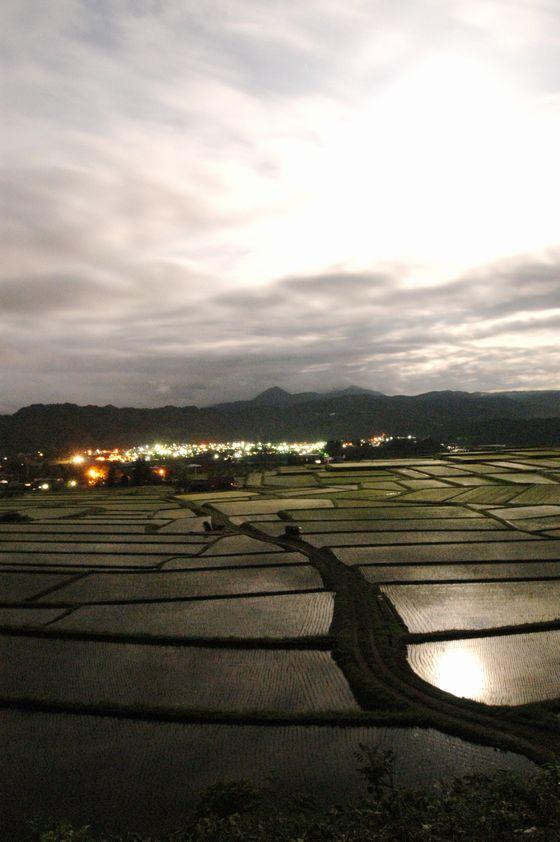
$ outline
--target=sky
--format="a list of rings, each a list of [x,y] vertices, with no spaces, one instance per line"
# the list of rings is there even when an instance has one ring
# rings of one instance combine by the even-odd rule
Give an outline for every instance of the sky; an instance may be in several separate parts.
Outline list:
[[[32,403],[75,402],[123,406],[200,405],[252,396],[274,384],[293,391],[335,389],[354,384],[392,394],[414,394],[437,389],[480,391],[560,388],[560,60],[560,4],[553,0],[148,0],[4,0],[0,5],[0,200],[0,413]]]

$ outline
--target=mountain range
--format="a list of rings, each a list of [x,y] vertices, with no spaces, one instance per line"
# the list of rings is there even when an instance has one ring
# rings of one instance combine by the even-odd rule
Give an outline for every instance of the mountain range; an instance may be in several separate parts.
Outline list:
[[[432,436],[444,441],[461,439],[468,443],[503,443],[513,445],[560,444],[560,391],[521,391],[493,392],[435,391],[413,396],[389,395],[352,386],[326,393],[306,392],[292,394],[278,387],[269,388],[252,399],[218,404],[200,408],[196,406],[145,408],[120,408],[113,406],[80,406],[73,404],[36,404],[25,407],[10,415],[0,415],[0,452],[31,452],[38,449],[64,451],[74,448],[97,447],[119,447],[158,441],[292,440],[307,441],[335,438],[354,439],[384,432],[394,435]]]

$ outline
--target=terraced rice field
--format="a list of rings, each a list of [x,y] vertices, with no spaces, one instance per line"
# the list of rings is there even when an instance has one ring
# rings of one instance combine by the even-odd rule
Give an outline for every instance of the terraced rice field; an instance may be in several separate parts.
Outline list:
[[[337,501],[337,508],[325,510],[310,509],[301,511],[290,510],[286,511],[290,518],[300,521],[306,520],[334,522],[340,520],[354,519],[367,520],[402,520],[426,518],[447,518],[451,519],[466,518],[480,518],[479,513],[460,506],[407,506],[397,503],[389,507],[385,504],[372,505],[371,501],[366,501],[363,506],[359,506],[356,500],[344,508],[341,501]]]
[[[490,509],[489,514],[493,516],[500,517],[508,520],[514,522],[519,519],[534,518],[543,518],[555,516],[560,517],[560,506],[554,505],[541,505],[529,506],[518,505],[510,507]]]
[[[508,503],[518,497],[521,490],[519,486],[516,488],[510,485],[508,486],[498,486],[492,487],[488,486],[474,487],[460,493],[453,498],[456,504],[476,504],[484,506]]]
[[[257,492],[227,491],[219,492],[200,492],[177,495],[177,499],[184,502],[188,507],[189,502],[202,503],[206,501],[239,500],[248,500],[253,497],[257,496]]]
[[[444,482],[440,480],[428,478],[423,479],[408,479],[402,480],[401,487],[403,487],[410,490],[440,488],[448,488],[449,486]]]
[[[423,475],[448,478],[459,477],[464,477],[466,472],[471,470],[467,468],[450,465],[437,465],[435,466],[423,466],[421,471],[408,469],[407,475],[412,476],[419,477]],[[400,472],[405,473],[402,469]]]
[[[35,597],[44,592],[67,583],[73,578],[69,575],[55,574],[0,572],[0,601],[5,602],[18,602]]]
[[[215,570],[221,568],[276,566],[307,563],[307,557],[298,552],[285,552],[275,551],[282,549],[272,544],[272,551],[244,554],[233,553],[228,555],[218,555],[206,554],[194,556],[177,556],[165,561],[161,567],[163,571],[174,570],[185,570],[202,569]]]
[[[474,542],[504,542],[529,540],[531,537],[518,532],[509,532],[501,529],[482,531],[451,530],[451,529],[424,531],[408,531],[404,529],[400,531],[352,532],[337,532],[318,534],[310,534],[305,538],[310,545],[318,547],[327,546],[331,547],[364,545],[371,546],[381,545],[385,546],[397,544],[462,544]]]
[[[204,556],[214,556],[235,555],[240,554],[281,552],[282,548],[270,543],[261,541],[245,535],[239,535],[228,537],[220,538],[204,549]]]
[[[28,608],[0,608],[0,626],[13,629],[45,626],[65,614],[61,609],[44,609],[44,610]],[[21,670],[21,663],[19,666]]]
[[[89,716],[31,715],[15,711],[3,711],[2,732],[6,749],[4,759],[11,769],[3,783],[3,829],[15,839],[25,831],[23,816],[56,814],[61,811],[78,826],[88,823],[105,832],[142,830],[157,836],[181,826],[186,805],[203,789],[217,780],[248,779],[259,785],[269,785],[278,798],[304,791],[312,793],[325,805],[364,795],[364,784],[356,769],[356,753],[360,743],[396,751],[395,779],[410,786],[430,786],[441,776],[489,771],[504,767],[525,775],[534,767],[522,757],[483,746],[476,746],[432,730],[361,727],[270,726],[194,725],[131,721]]]
[[[145,573],[92,573],[41,599],[44,602],[55,601],[71,605],[106,601],[123,602],[142,600],[186,599],[244,593],[275,592],[322,589],[322,581],[315,569],[308,565],[283,565],[285,566],[244,569],[214,569],[190,571],[167,570]]]
[[[338,489],[328,495],[335,503],[335,505],[358,505],[369,505],[390,500],[398,496],[402,492],[376,487],[377,488],[366,487],[362,488],[345,486]]]
[[[106,533],[110,535],[115,535],[115,528],[113,524],[96,523],[96,524],[69,521],[55,522],[0,523],[0,538],[5,536],[9,541],[17,536],[23,536],[26,540],[35,535],[41,535],[43,541],[52,537],[65,540],[64,535],[83,535],[100,536]],[[146,536],[144,523],[138,524],[128,524],[117,532],[128,540],[134,535]],[[161,521],[162,525],[167,521]]]
[[[276,499],[264,499],[230,503],[224,502],[216,503],[214,508],[228,515],[233,515],[274,513],[285,510],[298,508],[309,509],[329,508],[333,505],[330,500],[322,498],[317,499],[301,498],[280,498]]]
[[[457,496],[462,492],[460,488],[442,483],[442,487],[425,487],[420,489],[409,491],[399,496],[400,500],[408,503],[423,502],[434,502],[432,503],[445,502]]]
[[[560,619],[560,581],[492,582],[470,584],[398,585],[383,585],[382,590],[391,601],[411,632],[423,632],[458,629],[478,629],[540,622]]]
[[[409,662],[416,673],[426,681],[446,691],[491,705],[518,705],[558,698],[560,686],[560,630],[525,634],[447,641],[440,641],[408,646]]]
[[[117,553],[99,551],[92,553],[84,552],[80,553],[47,551],[44,544],[41,551],[10,551],[0,550],[0,566],[5,567],[38,567],[54,569],[67,568],[84,571],[88,568],[135,567],[154,567],[161,563],[169,556],[176,555],[171,548],[157,555],[147,554],[141,552]],[[181,552],[186,552],[184,546]]]
[[[188,710],[268,711],[282,713],[348,711],[359,709],[345,679],[328,653],[323,651],[253,650],[141,645],[137,644],[27,638],[3,636],[0,640],[0,657],[2,664],[2,696],[6,699],[28,696],[41,700],[85,704],[127,705],[131,707],[170,708]]]
[[[268,477],[266,480],[266,485],[274,487],[279,486],[286,486],[291,488],[304,487],[316,487],[317,483],[316,479],[312,476],[308,476],[304,474],[302,475],[289,476],[281,475]]]
[[[133,603],[114,605],[87,605],[61,617],[53,628],[64,630],[119,635],[190,638],[230,638],[234,639],[263,638],[276,639],[328,635],[333,615],[333,593],[323,591],[319,592],[253,597],[239,597],[225,601],[213,599],[209,600]]]
[[[258,524],[264,522],[280,522],[281,519],[277,513],[264,513],[262,514],[251,515],[231,516],[229,517],[229,521],[236,526],[240,526],[246,524]]]
[[[348,482],[352,487],[357,488],[357,486],[352,484],[355,478],[349,480],[347,476],[335,476],[337,477],[330,476],[328,480],[329,485],[338,485],[340,482],[343,486]],[[283,480],[285,481],[281,484],[287,488],[300,488],[303,484],[302,482],[303,476],[298,477],[298,482],[291,483],[287,481],[288,477],[278,477]],[[322,478],[318,473],[312,482],[307,482],[307,487],[313,486],[316,487]],[[265,485],[269,485],[273,484],[272,479],[265,479]]]
[[[453,484],[466,487],[470,486],[477,487],[485,487],[490,486],[495,487],[495,481],[501,475],[492,475],[490,478],[486,476],[453,476],[452,479]]]
[[[514,502],[520,504],[556,504],[560,503],[560,486],[557,482],[555,485],[537,486],[526,489],[515,498]]]
[[[110,526],[111,532],[99,534],[96,529],[92,529],[87,533],[79,535],[77,533],[49,534],[42,535],[39,542],[38,536],[10,535],[0,535],[0,551],[34,551],[27,545],[31,543],[44,545],[49,551],[64,552],[79,552],[84,548],[89,552],[125,552],[150,551],[150,547],[156,542],[159,551],[166,553],[166,545],[170,547],[170,551],[186,546],[189,552],[202,552],[213,540],[206,535],[188,533],[184,535],[157,533],[157,538],[152,534],[130,534],[126,532],[115,532],[115,526]],[[41,552],[44,546],[33,548]]]
[[[398,547],[392,546],[376,546],[336,547],[332,550],[340,560],[349,565],[385,563],[398,564],[423,563],[513,561],[560,560],[560,540],[541,540],[536,536],[523,535],[521,540],[470,543],[436,544],[409,544]]]
[[[494,479],[510,483],[518,483],[526,485],[535,484],[554,484],[554,480],[539,474],[527,472],[528,473],[498,473],[493,476]]]
[[[407,519],[404,523],[402,518],[393,518],[357,519],[319,520],[315,521],[294,519],[294,523],[298,525],[303,535],[329,535],[333,533],[345,533],[354,534],[367,532],[376,533],[392,531],[401,534],[405,525],[407,533],[412,530],[425,531],[453,529],[482,531],[487,530],[507,529],[506,525],[492,519],[479,517],[480,518],[427,518]],[[265,523],[253,522],[254,527],[270,536],[280,536],[285,532],[286,522]],[[371,541],[375,541],[375,533]]]
[[[46,549],[51,553],[78,555],[82,553],[94,554],[99,553],[108,553],[114,556],[121,554],[133,554],[139,551],[152,556],[169,555],[177,545],[184,547],[184,542],[169,542],[167,535],[163,541],[138,540],[124,543],[112,543],[108,541],[99,542],[95,541],[81,541],[75,540],[71,542],[49,541],[9,541],[3,540],[0,544],[2,553],[10,553],[13,558],[17,552],[27,555],[39,554]],[[201,541],[194,544],[188,543],[184,550],[188,553],[195,552],[204,548],[205,544]]]
[[[328,466],[329,470],[337,473],[351,469],[356,472],[373,471],[377,471],[381,469],[401,468],[403,466],[414,466],[421,470],[425,466],[446,464],[441,459],[422,458],[397,458],[395,459],[377,459],[369,461],[346,461],[338,463],[333,463]]]
[[[304,534],[341,533],[341,532],[356,533],[372,532],[377,533],[391,531],[407,534],[412,530],[421,532],[444,531],[475,531],[494,531],[507,529],[506,525],[500,523],[493,519],[481,517],[471,518],[422,518],[412,519],[392,518],[324,520],[311,521],[294,519]],[[261,528],[266,534],[275,535],[279,534],[279,530],[285,528],[285,523],[278,524],[264,524]]]
[[[360,567],[360,572],[368,582],[384,582],[447,581],[509,579],[544,579],[553,578],[560,579],[560,561],[548,562],[502,563],[496,562],[484,564],[441,564],[433,565],[427,564],[405,565],[374,565]]]
[[[547,531],[560,528],[560,517],[554,517],[530,518],[509,518],[510,521],[516,528],[531,531]]]
[[[521,757],[493,752],[431,730],[360,728],[347,720],[361,710],[346,678],[330,655],[337,596],[325,587],[315,565],[343,563],[356,587],[378,586],[413,634],[438,633],[436,641],[409,643],[409,662],[426,683],[492,705],[516,705],[560,697],[560,630],[513,633],[496,627],[560,620],[560,452],[513,451],[501,453],[455,454],[436,459],[379,460],[250,473],[248,487],[236,492],[186,494],[176,498],[166,489],[80,491],[0,500],[0,514],[18,510],[28,522],[0,523],[0,654],[3,701],[21,696],[86,706],[81,716],[3,712],[4,779],[19,792],[13,818],[66,797],[70,812],[81,808],[76,792],[88,790],[87,821],[96,822],[96,809],[113,830],[130,814],[130,796],[146,819],[131,826],[158,829],[177,812],[185,793],[226,777],[277,775],[279,791],[307,785],[325,796],[360,791],[353,752],[360,740],[396,749],[398,778],[424,783],[446,774],[500,765],[527,771],[531,765]],[[275,718],[306,714],[325,718],[325,725],[225,725],[121,721],[84,715],[100,705],[123,705],[129,713],[146,707],[225,716],[256,712]],[[288,524],[300,526],[302,543],[274,543]],[[214,510],[226,521],[222,532],[203,532],[203,524]],[[477,638],[445,639],[453,629],[477,633]],[[345,728],[333,726],[341,714],[347,717]],[[117,770],[108,781],[106,768]]]

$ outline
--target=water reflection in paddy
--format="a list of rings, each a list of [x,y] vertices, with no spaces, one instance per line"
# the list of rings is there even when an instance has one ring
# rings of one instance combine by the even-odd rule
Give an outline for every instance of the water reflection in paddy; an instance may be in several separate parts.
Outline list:
[[[435,665],[437,677],[434,683],[440,688],[456,696],[474,698],[479,698],[484,691],[486,682],[483,664],[480,659],[475,653],[458,649],[448,649],[437,655]]]
[[[454,695],[493,705],[518,705],[560,697],[560,630],[523,634],[441,641],[408,646],[408,659],[413,669],[422,679]]]
[[[136,721],[61,714],[35,714],[4,710],[0,716],[0,740],[4,749],[0,762],[3,783],[2,840],[23,838],[27,820],[35,816],[61,815],[80,825],[90,823],[100,831],[139,830],[159,836],[181,827],[188,807],[202,788],[220,781],[244,778],[271,788],[275,798],[301,792],[314,795],[324,806],[357,798],[365,793],[356,755],[360,743],[395,751],[395,782],[415,787],[429,787],[440,778],[505,768],[526,775],[535,768],[525,757],[466,742],[431,729],[358,727],[193,725]]]

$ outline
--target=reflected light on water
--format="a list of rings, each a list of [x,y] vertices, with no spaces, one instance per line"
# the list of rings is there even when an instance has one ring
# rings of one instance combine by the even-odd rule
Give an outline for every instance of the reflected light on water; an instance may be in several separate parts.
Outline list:
[[[475,699],[480,696],[485,687],[485,675],[483,667],[478,657],[474,653],[455,649],[447,649],[438,656],[435,667],[437,676],[435,684],[441,689],[459,697],[463,697]]]

